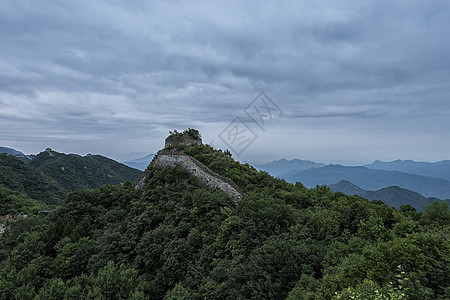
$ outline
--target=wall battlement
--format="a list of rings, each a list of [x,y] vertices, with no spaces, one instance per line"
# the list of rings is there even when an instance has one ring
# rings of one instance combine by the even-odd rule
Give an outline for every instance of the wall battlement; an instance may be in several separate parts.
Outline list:
[[[152,161],[151,164],[162,167],[172,167],[179,165],[186,169],[190,173],[198,178],[209,187],[219,189],[229,196],[236,203],[240,200],[243,194],[241,190],[230,178],[224,177],[216,173],[205,166],[200,162],[194,158],[186,154],[182,150],[170,149],[164,149],[159,151]],[[136,183],[136,188],[142,188],[145,184],[145,175]]]
[[[195,139],[184,136],[169,136],[165,141],[165,148],[173,147],[177,147],[183,145],[187,146],[190,145],[196,145],[194,144],[202,145],[202,140],[200,139]]]

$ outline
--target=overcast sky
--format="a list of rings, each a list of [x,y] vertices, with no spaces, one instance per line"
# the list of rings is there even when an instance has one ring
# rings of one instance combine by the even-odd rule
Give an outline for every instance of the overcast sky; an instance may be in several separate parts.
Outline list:
[[[201,130],[204,141],[222,149],[233,146],[229,131],[237,124],[252,134],[250,141],[235,149],[235,158],[256,162],[267,161],[284,157],[353,164],[382,160],[407,159],[430,161],[450,159],[450,0],[360,1],[246,1],[33,1],[1,0],[0,5],[0,146],[8,146],[29,153],[37,153],[48,147],[67,153],[96,153],[123,160],[154,152],[162,147],[169,130],[191,127]],[[271,100],[264,100],[273,110],[264,111],[257,97],[262,90]],[[260,118],[251,119],[245,112],[260,107]],[[263,118],[264,126],[257,125]]]

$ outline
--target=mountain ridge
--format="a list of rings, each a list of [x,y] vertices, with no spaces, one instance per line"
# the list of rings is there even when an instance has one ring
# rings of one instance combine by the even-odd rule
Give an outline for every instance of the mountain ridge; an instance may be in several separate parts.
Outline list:
[[[90,155],[82,156],[75,154],[66,154],[57,152],[48,148],[34,157],[31,161],[25,162],[14,156],[4,153],[0,155],[0,183],[8,188],[24,192],[32,198],[43,201],[48,204],[61,204],[68,193],[79,189],[96,188],[102,185],[109,184],[118,184],[123,183],[127,179],[132,181],[136,180],[142,172],[100,155]]]
[[[450,181],[450,160],[445,160],[432,163],[430,162],[419,162],[411,160],[397,160],[386,162],[376,160],[372,163],[363,166],[373,169],[392,171],[394,170],[411,174],[431,177],[442,178]]]
[[[336,192],[339,191],[347,195],[358,195],[372,201],[375,200],[380,200],[389,205],[398,209],[403,205],[409,204],[417,209],[417,211],[424,212],[426,205],[427,205],[439,199],[432,197],[426,197],[416,192],[396,186],[391,186],[380,189],[379,190],[371,191],[364,190],[350,182],[342,179],[339,183],[329,185],[330,189]]]
[[[273,176],[280,176],[286,173],[290,173],[298,171],[306,170],[312,168],[321,167],[325,166],[325,164],[312,161],[308,160],[295,159],[289,160],[283,158],[281,159],[272,161],[267,163],[261,164],[252,164],[255,168],[259,170],[263,170],[269,172]]]
[[[396,171],[376,170],[361,166],[352,167],[339,165],[328,165],[324,167],[306,170],[290,176],[283,176],[290,183],[301,182],[308,187],[313,187],[316,185],[327,185],[334,184],[342,180],[346,180],[351,182],[364,190],[376,190],[390,186],[398,186],[421,194],[427,197],[436,197],[442,199],[450,198],[450,181],[440,178],[436,178],[412,174]]]

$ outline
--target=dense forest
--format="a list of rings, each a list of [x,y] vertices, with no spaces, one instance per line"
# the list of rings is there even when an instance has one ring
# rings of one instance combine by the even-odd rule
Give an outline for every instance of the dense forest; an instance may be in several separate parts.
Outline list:
[[[309,190],[300,183],[291,184],[233,160],[230,153],[216,150],[206,145],[187,146],[184,151],[214,171],[233,180],[246,194],[236,206],[222,191],[210,189],[181,167],[161,168],[150,165],[146,171],[146,186],[136,190],[130,180],[120,185],[106,185],[96,189],[75,191],[69,194],[64,204],[44,215],[31,211],[27,205],[14,207],[19,198],[27,196],[4,189],[0,191],[17,200],[4,209],[20,213],[27,209],[28,216],[13,220],[0,239],[0,299],[446,299],[450,298],[449,277],[450,256],[449,247],[450,214],[446,203],[435,202],[427,206],[424,214],[407,205],[397,210],[379,201],[369,201],[359,196],[347,196],[321,185]]]
[[[6,154],[0,154],[0,186],[16,191],[19,191],[34,199],[39,200],[47,204],[62,204],[69,193],[79,189],[96,188],[106,184],[119,184],[123,182],[127,179],[134,180],[140,176],[141,171],[128,167],[113,160],[99,155],[88,155],[83,157],[78,155],[60,153],[49,149],[38,154],[30,162],[25,162],[16,157]]]

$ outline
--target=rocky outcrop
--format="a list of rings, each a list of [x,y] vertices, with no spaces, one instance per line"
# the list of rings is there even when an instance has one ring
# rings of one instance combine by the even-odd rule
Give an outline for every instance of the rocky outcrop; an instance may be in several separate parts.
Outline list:
[[[240,200],[243,194],[240,188],[229,178],[221,176],[208,168],[194,158],[186,154],[182,151],[164,149],[159,151],[157,155],[152,160],[151,164],[162,167],[173,167],[178,165],[186,169],[190,173],[200,179],[203,183],[212,188],[218,189],[222,191],[226,194],[236,203]],[[145,173],[136,185],[136,188],[142,188],[145,184]]]

